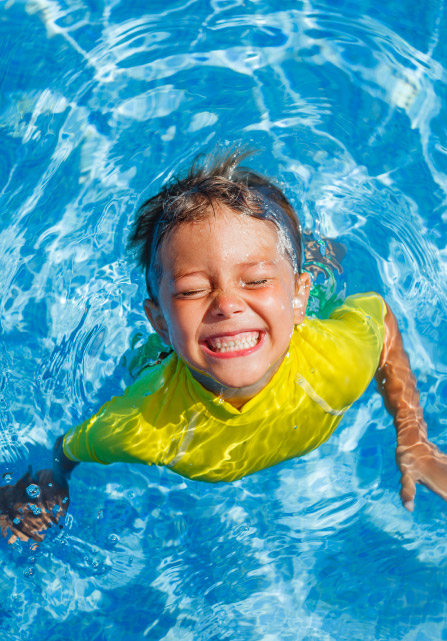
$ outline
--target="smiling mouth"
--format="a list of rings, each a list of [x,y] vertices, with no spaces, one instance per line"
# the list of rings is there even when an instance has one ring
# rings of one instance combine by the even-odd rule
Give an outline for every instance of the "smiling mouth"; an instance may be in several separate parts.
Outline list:
[[[262,335],[261,331],[250,331],[248,332],[243,332],[232,335],[223,335],[207,339],[204,343],[208,350],[216,354],[238,353],[242,352],[245,353],[252,350],[260,343]]]

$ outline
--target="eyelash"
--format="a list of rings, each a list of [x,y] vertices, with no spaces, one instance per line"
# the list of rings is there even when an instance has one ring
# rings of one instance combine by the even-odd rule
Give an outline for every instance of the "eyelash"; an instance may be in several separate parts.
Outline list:
[[[251,281],[250,281],[244,284],[244,286],[251,285],[256,285],[254,286],[266,284],[267,283],[269,279],[265,278],[266,279],[262,279]]]
[[[179,298],[185,297],[187,298],[192,296],[192,295],[201,293],[207,291],[204,289],[202,290],[195,290],[183,292],[176,294],[176,297],[181,297]]]
[[[203,293],[209,291],[205,289],[192,290],[190,291],[180,292],[176,294],[176,298],[190,298],[195,295],[199,295]],[[260,279],[246,282],[242,283],[243,287],[251,286],[254,287],[259,287],[268,283],[270,279],[266,278],[264,279]]]

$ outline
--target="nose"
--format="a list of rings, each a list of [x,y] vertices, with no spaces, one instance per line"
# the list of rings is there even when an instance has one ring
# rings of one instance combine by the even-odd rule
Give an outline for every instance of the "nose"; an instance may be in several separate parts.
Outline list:
[[[229,318],[235,314],[242,313],[246,307],[240,296],[238,296],[236,292],[228,291],[229,290],[217,292],[211,305],[210,311],[213,316],[219,318]]]

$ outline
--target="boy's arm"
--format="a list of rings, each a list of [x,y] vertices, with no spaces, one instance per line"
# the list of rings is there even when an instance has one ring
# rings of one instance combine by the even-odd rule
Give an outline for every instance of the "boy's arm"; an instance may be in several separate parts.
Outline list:
[[[379,365],[375,377],[387,409],[393,417],[397,435],[396,460],[401,472],[401,497],[405,507],[412,512],[414,508],[414,499],[416,491],[416,483],[422,483],[447,501],[447,456],[438,450],[427,438],[427,428],[419,401],[419,393],[416,386],[416,379],[411,370],[409,359],[404,349],[401,336],[395,317],[388,305],[385,320],[385,337]]]
[[[79,464],[66,457],[63,450],[63,442],[64,436],[62,436],[57,439],[53,448],[53,458],[52,471],[54,480],[62,487],[68,487],[68,481],[70,478],[72,470]]]
[[[10,544],[18,539],[25,541],[32,539],[36,541],[43,541],[44,533],[52,524],[57,524],[60,518],[65,515],[69,504],[69,495],[68,482],[71,472],[78,463],[72,461],[64,455],[62,446],[63,436],[56,441],[53,451],[53,462],[52,469],[45,469],[33,473],[30,467],[25,475],[14,485],[0,487],[0,530],[2,535],[8,537]]]

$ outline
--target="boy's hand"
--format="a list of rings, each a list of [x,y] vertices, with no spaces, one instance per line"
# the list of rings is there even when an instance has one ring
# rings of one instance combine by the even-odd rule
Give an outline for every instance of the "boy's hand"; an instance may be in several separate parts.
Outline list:
[[[447,455],[438,450],[427,438],[427,427],[419,401],[419,394],[416,384],[416,379],[411,369],[409,360],[404,348],[395,316],[387,305],[387,312],[385,318],[385,337],[379,365],[375,377],[387,409],[393,417],[397,436],[396,460],[401,472],[401,495],[404,507],[410,511],[414,511],[414,499],[416,491],[416,483],[422,483],[447,501]]]
[[[416,482],[424,485],[447,501],[447,455],[441,452],[434,444],[424,438],[412,445],[398,445],[396,452],[396,460],[401,472],[401,497],[405,508],[411,512],[414,510],[414,499],[416,491]]]
[[[52,470],[48,469],[39,471],[33,476],[30,469],[15,485],[0,487],[0,529],[3,537],[9,537],[8,543],[13,543],[18,539],[25,541],[32,539],[39,542],[43,540],[46,534],[41,534],[53,524],[57,524],[60,518],[65,515],[69,504],[68,487],[63,488],[54,481]]]

